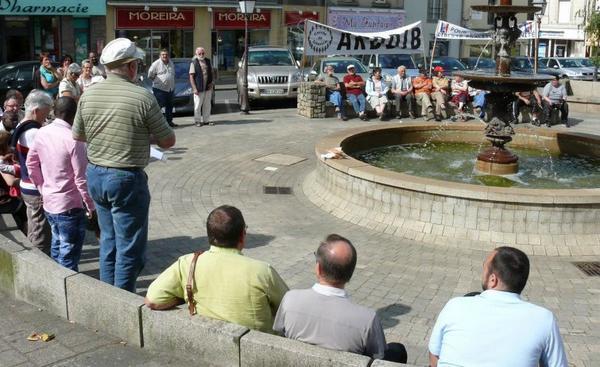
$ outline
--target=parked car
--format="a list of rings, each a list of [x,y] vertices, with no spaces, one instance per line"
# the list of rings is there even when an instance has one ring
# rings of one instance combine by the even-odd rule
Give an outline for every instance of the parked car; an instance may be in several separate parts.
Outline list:
[[[333,66],[334,70],[334,74],[341,82],[347,73],[347,66],[353,64],[355,67],[356,74],[360,75],[365,81],[370,77],[369,70],[360,61],[353,57],[337,56],[330,57],[327,57],[320,60],[314,64],[308,76],[308,81],[314,81],[319,75],[324,73],[327,66]]]
[[[258,100],[289,99],[296,99],[299,86],[302,80],[302,73],[290,50],[286,48],[266,46],[255,46],[248,49],[248,95],[250,102]],[[241,61],[238,65],[237,78],[237,85],[238,97],[241,95],[243,79],[244,66]]]
[[[514,57],[511,60],[511,71],[521,72],[526,73],[534,73],[534,68],[533,61],[531,58],[524,56]],[[557,71],[546,67],[540,62],[538,62],[538,74],[545,74],[553,76],[560,74]]]
[[[4,99],[7,91],[11,89],[18,89],[25,97],[34,87],[34,73],[40,65],[40,61],[22,61],[5,64],[0,67],[0,104]],[[54,67],[59,67],[59,63],[52,63]]]
[[[495,60],[488,58],[467,57],[458,59],[465,65],[467,69],[472,70],[486,69],[487,70],[495,70],[496,66]]]
[[[414,60],[410,54],[373,54],[371,55],[366,55],[366,61],[364,57],[363,60],[367,66],[371,69],[377,66],[382,69],[382,73],[393,76],[397,74],[397,68],[400,66],[406,66],[406,75],[410,77],[414,77],[418,75],[418,69]]]
[[[462,71],[467,69],[465,65],[457,58],[445,56],[435,57],[433,59],[432,68],[439,66],[443,67],[447,76],[452,76],[455,71]],[[418,65],[423,65],[427,68],[430,66],[429,59],[431,58],[427,57],[424,59],[421,57],[416,60]]]
[[[194,112],[193,92],[189,80],[189,74],[191,59],[189,58],[170,58],[175,67],[175,86],[173,104],[173,113],[189,114]],[[141,74],[142,82],[148,90],[152,91],[152,81],[147,78],[147,69]],[[215,93],[212,94],[211,102],[214,107],[215,101]]]
[[[553,69],[558,72],[561,78],[567,78],[575,80],[593,80],[594,67],[585,66],[580,60],[582,59],[568,58],[562,58],[553,57],[549,58],[540,58],[539,62],[551,69]]]

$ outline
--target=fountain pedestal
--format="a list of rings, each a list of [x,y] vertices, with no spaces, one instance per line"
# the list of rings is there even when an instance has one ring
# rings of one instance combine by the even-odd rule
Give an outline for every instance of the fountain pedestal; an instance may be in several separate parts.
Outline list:
[[[509,136],[499,136],[491,134],[486,134],[486,138],[492,143],[492,147],[489,148],[478,154],[475,168],[477,172],[490,175],[508,175],[518,173],[518,157],[503,146],[513,139]]]

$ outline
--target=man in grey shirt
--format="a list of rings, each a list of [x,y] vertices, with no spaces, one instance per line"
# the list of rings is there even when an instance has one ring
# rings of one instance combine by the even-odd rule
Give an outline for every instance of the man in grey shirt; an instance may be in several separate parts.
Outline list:
[[[344,102],[342,94],[342,90],[340,86],[340,82],[338,78],[334,75],[334,69],[332,65],[327,65],[325,69],[325,74],[321,74],[314,83],[325,85],[326,89],[326,99],[333,104],[334,104],[337,117],[345,122],[347,119],[344,109]]]
[[[174,63],[170,60],[168,50],[164,49],[161,50],[159,59],[155,60],[150,67],[148,71],[148,77],[152,82],[152,90],[165,116],[167,123],[172,127],[178,126],[173,121],[173,103],[175,84],[175,68]]]
[[[318,281],[311,289],[293,290],[286,293],[281,303],[274,322],[273,329],[286,337],[330,349],[366,355],[376,359],[383,359],[406,364],[407,356],[405,347],[399,343],[386,343],[381,323],[374,310],[350,302],[344,287],[352,276],[357,260],[356,250],[349,240],[332,233],[320,245],[316,253],[316,264],[315,269]]]
[[[552,123],[551,118],[551,113],[553,108],[558,108],[561,113],[561,122],[566,125],[567,128],[570,127],[568,120],[568,106],[566,101],[567,95],[566,89],[564,85],[560,84],[560,80],[559,76],[555,76],[553,80],[544,87],[543,94],[544,115],[548,127],[550,127]]]

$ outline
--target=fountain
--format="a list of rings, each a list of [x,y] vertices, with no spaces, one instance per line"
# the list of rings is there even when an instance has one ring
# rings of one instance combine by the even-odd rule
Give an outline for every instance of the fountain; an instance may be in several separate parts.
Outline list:
[[[459,73],[475,88],[490,91],[487,100],[492,119],[485,127],[472,123],[451,123],[440,130],[440,125],[432,123],[390,124],[371,125],[340,131],[325,137],[316,144],[317,167],[304,181],[303,191],[311,201],[329,213],[342,219],[378,232],[386,233],[432,245],[481,250],[509,244],[518,247],[529,254],[559,256],[600,254],[600,136],[557,129],[536,129],[511,126],[510,106],[516,91],[527,91],[548,80],[550,76],[510,72],[510,51],[519,34],[515,14],[536,12],[539,8],[528,6],[512,6],[510,0],[501,0],[501,5],[477,6],[473,10],[495,13],[496,71],[467,71]],[[401,166],[391,167],[368,158],[395,149],[402,154],[388,159]],[[344,159],[324,159],[321,155],[341,146]],[[481,152],[479,147],[489,142],[492,146]],[[520,158],[505,148],[508,142]],[[544,174],[551,167],[558,172]],[[425,156],[429,148],[435,155]]]
[[[512,115],[510,111],[510,106],[514,98],[514,92],[532,90],[541,82],[550,80],[549,76],[534,74],[525,74],[511,75],[511,50],[514,46],[521,33],[516,16],[519,13],[535,13],[541,9],[534,6],[513,6],[511,0],[501,0],[500,5],[483,5],[471,6],[474,11],[491,13],[495,14],[494,23],[494,37],[496,56],[496,70],[495,74],[484,72],[458,72],[454,73],[467,79],[472,87],[490,92],[486,97],[492,117],[485,130],[485,136],[493,146],[478,154],[475,168],[478,172],[493,175],[503,175],[514,174],[518,172],[518,157],[503,146],[511,141],[514,130],[511,125]]]

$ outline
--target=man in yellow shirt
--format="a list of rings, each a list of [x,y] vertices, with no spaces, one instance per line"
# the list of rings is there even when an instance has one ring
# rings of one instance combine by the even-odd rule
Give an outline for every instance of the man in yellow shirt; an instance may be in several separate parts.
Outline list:
[[[210,249],[199,256],[196,263],[193,294],[198,314],[217,319],[238,324],[249,328],[272,333],[273,320],[284,294],[288,291],[288,287],[276,271],[269,264],[243,256],[241,252],[244,247],[246,235],[246,225],[241,212],[237,208],[225,205],[214,209],[207,218],[207,233]],[[154,310],[166,310],[187,301],[186,287],[189,270],[194,254],[188,254],[181,257],[155,279],[149,287],[144,304]]]

